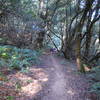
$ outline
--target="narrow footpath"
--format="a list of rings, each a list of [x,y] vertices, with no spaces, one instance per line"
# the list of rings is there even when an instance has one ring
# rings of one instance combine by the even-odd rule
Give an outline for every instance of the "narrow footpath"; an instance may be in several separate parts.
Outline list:
[[[76,65],[74,63],[68,62],[66,60],[59,57],[55,56],[51,54],[49,55],[45,55],[42,59],[44,63],[45,64],[43,65],[48,67],[48,71],[49,79],[46,86],[47,86],[41,94],[41,95],[38,100],[92,100],[88,98],[88,91],[87,93],[89,85],[87,81],[86,76],[78,73],[77,70]]]

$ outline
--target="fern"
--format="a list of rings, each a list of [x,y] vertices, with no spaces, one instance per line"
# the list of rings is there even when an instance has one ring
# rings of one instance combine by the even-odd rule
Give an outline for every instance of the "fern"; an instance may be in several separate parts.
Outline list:
[[[100,96],[100,82],[96,82],[98,83],[94,83],[91,87],[90,92],[96,93],[98,96],[99,98]]]
[[[22,69],[24,66],[25,68],[30,66],[34,63],[39,63],[40,62],[39,59],[38,59],[41,54],[43,50],[36,50],[24,49],[20,49],[16,47],[12,46],[0,46],[0,67],[8,66],[9,67],[12,69]]]

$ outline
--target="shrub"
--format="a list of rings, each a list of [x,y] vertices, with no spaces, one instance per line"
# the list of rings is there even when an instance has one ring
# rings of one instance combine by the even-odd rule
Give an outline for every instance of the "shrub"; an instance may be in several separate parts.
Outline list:
[[[95,93],[99,99],[98,100],[100,99],[100,82],[98,82],[94,83],[91,87],[91,88],[90,92]]]
[[[0,46],[0,66],[2,67],[7,66],[11,68],[11,69],[15,68],[13,69],[20,69],[24,67],[26,68],[27,67],[32,66],[30,65],[34,64],[38,63],[39,59],[37,58],[41,55],[42,51],[38,50],[23,49],[20,49],[16,47],[12,46]]]

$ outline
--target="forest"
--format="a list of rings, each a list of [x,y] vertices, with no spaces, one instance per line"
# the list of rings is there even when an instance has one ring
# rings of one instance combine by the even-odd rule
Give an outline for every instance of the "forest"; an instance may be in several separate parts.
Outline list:
[[[100,0],[0,0],[0,100],[100,100]]]

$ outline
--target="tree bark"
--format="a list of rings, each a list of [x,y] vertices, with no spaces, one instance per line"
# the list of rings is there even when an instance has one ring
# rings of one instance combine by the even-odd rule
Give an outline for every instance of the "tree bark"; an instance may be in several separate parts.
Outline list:
[[[82,72],[86,72],[85,71],[82,60],[81,59],[81,37],[82,36],[78,35],[77,40],[76,53],[76,59],[78,70]]]

